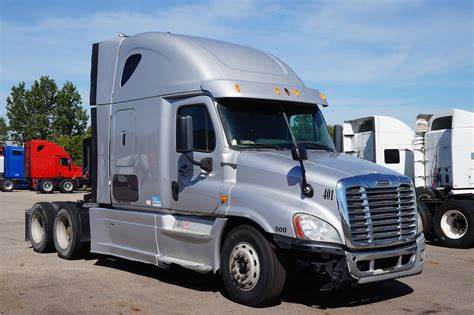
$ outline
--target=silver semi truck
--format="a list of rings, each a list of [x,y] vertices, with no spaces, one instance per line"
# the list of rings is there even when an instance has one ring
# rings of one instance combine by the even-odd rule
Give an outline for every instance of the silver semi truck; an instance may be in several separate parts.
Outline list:
[[[416,208],[415,192],[410,178],[375,164],[336,152],[320,109],[328,104],[323,93],[307,87],[286,64],[271,54],[247,47],[214,40],[166,33],[144,33],[132,36],[120,35],[112,39],[93,44],[90,98],[92,127],[91,162],[92,192],[79,202],[38,203],[26,212],[26,237],[36,252],[56,250],[61,258],[74,259],[90,252],[124,258],[164,267],[175,264],[203,273],[220,273],[229,296],[237,302],[253,306],[268,305],[278,299],[284,285],[287,270],[294,269],[320,274],[323,289],[335,289],[356,283],[365,283],[414,275],[422,273],[425,245]]]

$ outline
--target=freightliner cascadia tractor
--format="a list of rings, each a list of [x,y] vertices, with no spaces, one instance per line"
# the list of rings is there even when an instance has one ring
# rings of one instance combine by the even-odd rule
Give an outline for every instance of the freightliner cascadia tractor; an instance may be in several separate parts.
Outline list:
[[[415,275],[422,272],[425,246],[416,207],[415,191],[410,178],[373,163],[335,152],[321,109],[328,104],[323,93],[307,87],[285,63],[271,54],[247,47],[214,40],[166,33],[144,33],[132,36],[120,36],[94,44],[92,48],[91,89],[92,148],[90,172],[92,179],[92,193],[79,202],[38,203],[26,212],[26,235],[36,252],[56,250],[61,258],[74,259],[90,252],[129,259],[164,267],[174,263],[201,273],[219,273],[230,298],[245,305],[260,306],[275,303],[284,287],[287,272],[294,269],[320,274],[322,289],[337,289],[344,286]]]

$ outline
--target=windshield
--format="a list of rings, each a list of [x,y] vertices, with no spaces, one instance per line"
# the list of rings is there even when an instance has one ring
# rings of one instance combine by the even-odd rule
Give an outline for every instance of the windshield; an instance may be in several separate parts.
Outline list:
[[[219,103],[219,109],[223,119],[224,126],[228,139],[232,146],[239,148],[246,148],[255,149],[259,148],[286,149],[290,148],[292,144],[291,136],[283,112],[288,118],[291,129],[298,146],[311,150],[325,150],[334,151],[334,146],[323,117],[319,109],[316,105],[308,105],[290,102],[284,102],[242,99],[221,99]]]

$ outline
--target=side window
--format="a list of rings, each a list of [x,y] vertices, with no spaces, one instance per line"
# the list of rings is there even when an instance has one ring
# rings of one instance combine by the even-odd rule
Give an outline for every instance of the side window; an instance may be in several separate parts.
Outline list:
[[[22,156],[23,154],[23,152],[19,150],[12,150],[12,155],[18,156]]]
[[[385,164],[399,164],[400,162],[400,153],[398,149],[385,149],[384,152],[384,156]]]
[[[194,150],[204,152],[212,152],[215,148],[215,134],[213,126],[209,114],[205,105],[193,105],[189,106],[183,106],[178,109],[178,115],[183,116],[191,116],[193,121],[193,136]]]
[[[452,127],[452,116],[447,116],[443,117],[440,117],[432,121],[431,130],[433,131],[438,130],[451,129]]]
[[[61,166],[68,166],[69,164],[69,162],[68,158],[60,158],[60,162]]]
[[[130,78],[136,69],[141,60],[142,56],[141,54],[134,54],[130,56],[129,56],[125,63],[123,70],[123,72],[121,78],[121,86],[124,86],[126,83]]]

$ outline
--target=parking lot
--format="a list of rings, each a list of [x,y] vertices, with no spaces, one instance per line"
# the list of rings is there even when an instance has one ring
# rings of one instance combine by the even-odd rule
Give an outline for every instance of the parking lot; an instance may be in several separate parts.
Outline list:
[[[24,210],[37,201],[72,200],[82,199],[82,193],[44,195],[26,191],[17,191],[12,193],[0,193],[0,314],[38,313],[43,314],[94,313],[141,314],[220,313],[315,313],[332,314],[349,312],[353,314],[393,314],[400,313],[429,314],[438,313],[463,314],[474,313],[474,249],[462,250],[452,249],[431,245],[427,245],[427,257],[423,274],[409,278],[362,286],[338,292],[319,292],[317,285],[303,277],[293,277],[288,281],[280,303],[272,307],[261,309],[253,309],[231,302],[221,293],[222,287],[218,277],[202,275],[179,268],[162,270],[150,265],[94,256],[84,260],[68,261],[59,259],[55,253],[47,254],[34,253],[29,244],[24,242]]]

